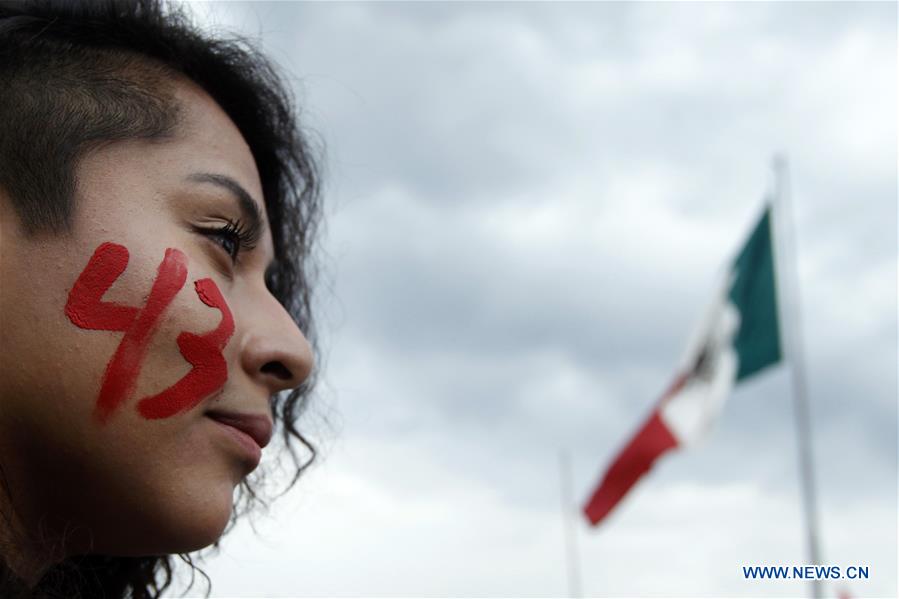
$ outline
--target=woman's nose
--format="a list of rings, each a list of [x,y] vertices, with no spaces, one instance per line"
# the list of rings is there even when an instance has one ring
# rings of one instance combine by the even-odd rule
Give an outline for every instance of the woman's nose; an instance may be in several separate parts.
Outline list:
[[[241,353],[242,366],[251,379],[268,388],[271,394],[298,386],[311,374],[314,364],[314,360],[310,344],[285,309],[273,298],[261,311],[262,316],[249,323],[244,335]]]

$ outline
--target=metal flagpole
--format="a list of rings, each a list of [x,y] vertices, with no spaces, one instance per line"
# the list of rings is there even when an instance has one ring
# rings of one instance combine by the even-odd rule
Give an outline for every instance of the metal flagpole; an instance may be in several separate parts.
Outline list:
[[[568,453],[564,450],[560,450],[559,457],[562,513],[565,536],[567,571],[567,575],[570,597],[575,598],[581,597],[581,590],[579,564],[573,519],[572,486],[571,463]]]
[[[774,201],[774,222],[781,225],[774,230],[773,240],[781,239],[780,248],[774,243],[776,255],[781,254],[778,267],[783,276],[779,278],[780,312],[785,354],[790,364],[800,473],[800,484],[806,527],[809,558],[812,565],[820,565],[819,537],[809,407],[807,392],[800,308],[800,295],[789,189],[789,177],[787,159],[782,156],[775,156],[773,164],[775,178]],[[822,581],[812,579],[812,596],[816,599],[822,597]]]

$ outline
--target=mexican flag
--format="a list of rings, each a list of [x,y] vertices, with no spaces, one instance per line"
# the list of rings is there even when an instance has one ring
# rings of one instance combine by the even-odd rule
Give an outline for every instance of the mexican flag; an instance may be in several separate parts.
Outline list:
[[[673,381],[645,422],[617,456],[583,510],[592,525],[599,523],[650,468],[658,457],[669,450],[689,445],[701,437],[712,425],[732,387],[780,360],[782,356],[778,320],[770,213],[767,207],[745,244],[730,266],[726,280],[697,328]]]

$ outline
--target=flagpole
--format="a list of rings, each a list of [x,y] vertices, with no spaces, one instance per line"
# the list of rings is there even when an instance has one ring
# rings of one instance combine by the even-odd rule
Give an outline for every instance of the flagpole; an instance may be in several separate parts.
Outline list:
[[[581,597],[581,591],[579,563],[573,518],[572,486],[571,461],[567,452],[563,449],[559,453],[562,516],[565,536],[567,576],[569,592],[569,596],[576,599]]]
[[[790,364],[800,475],[800,484],[807,536],[807,546],[810,562],[814,565],[820,564],[819,536],[809,406],[806,381],[800,308],[800,294],[789,191],[789,176],[787,160],[782,156],[774,156],[773,167],[775,177],[774,200],[775,217],[780,226],[776,228],[774,238],[782,237],[779,246],[775,243],[775,252],[780,255],[779,269],[782,274],[779,287],[781,298],[781,321],[784,332],[785,354]],[[822,581],[812,579],[812,596],[816,599],[822,597]]]

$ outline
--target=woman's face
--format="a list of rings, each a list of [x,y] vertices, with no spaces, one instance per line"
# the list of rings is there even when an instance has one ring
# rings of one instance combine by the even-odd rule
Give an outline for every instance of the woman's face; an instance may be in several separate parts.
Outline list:
[[[77,164],[75,203],[71,233],[27,238],[20,233],[8,199],[0,195],[0,456],[17,515],[28,530],[67,535],[69,552],[137,555],[182,552],[205,546],[218,539],[230,516],[234,488],[255,466],[271,431],[270,395],[298,385],[313,368],[310,346],[285,310],[267,290],[264,273],[274,257],[259,177],[250,150],[232,122],[209,97],[190,84],[178,83],[176,96],[183,111],[174,138],[152,142],[137,140],[112,143],[88,154]],[[230,223],[249,229],[254,211],[261,215],[261,230],[251,249],[241,247]]]

